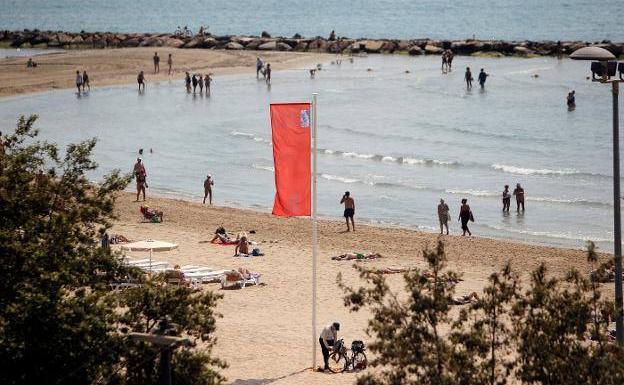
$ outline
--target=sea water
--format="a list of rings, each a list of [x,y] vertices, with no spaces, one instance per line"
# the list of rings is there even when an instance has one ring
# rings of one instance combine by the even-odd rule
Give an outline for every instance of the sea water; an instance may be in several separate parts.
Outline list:
[[[0,5],[0,29],[20,30],[25,28],[46,30],[138,32],[172,32],[178,27],[187,25],[196,32],[200,25],[208,26],[211,32],[219,34],[259,34],[265,30],[275,35],[291,36],[296,33],[312,37],[317,35],[326,36],[334,29],[339,36],[387,38],[422,38],[457,39],[475,37],[483,39],[513,39],[580,40],[599,41],[605,39],[624,41],[624,30],[621,23],[624,18],[624,6],[617,0],[594,2],[583,0],[500,0],[496,1],[480,0],[467,1],[445,0],[362,0],[340,1],[319,0],[315,1],[273,0],[190,0],[173,2],[164,0],[1,0]]]
[[[149,186],[148,192],[199,200],[203,195],[203,181],[208,172],[215,178],[214,196],[216,204],[270,210],[275,192],[269,114],[269,102],[309,101],[313,92],[318,92],[318,193],[320,215],[341,218],[340,196],[349,189],[356,201],[356,221],[404,226],[437,232],[437,205],[443,197],[451,208],[451,232],[460,232],[457,217],[461,198],[467,198],[477,221],[470,226],[475,235],[578,248],[589,238],[608,251],[612,238],[612,187],[611,95],[609,87],[587,81],[588,63],[550,58],[523,59],[515,58],[490,59],[457,56],[451,74],[441,74],[439,57],[372,56],[355,58],[352,64],[344,56],[340,65],[327,62],[312,80],[306,68],[274,72],[271,87],[251,74],[214,77],[211,97],[187,94],[182,76],[158,84],[148,80],[146,93],[139,94],[135,85],[99,88],[94,75],[90,94],[78,97],[73,89],[0,99],[0,125],[3,131],[14,126],[19,115],[37,113],[42,138],[63,145],[95,137],[99,140],[94,154],[101,168],[91,177],[95,180],[116,167],[130,173],[139,148],[143,148]],[[526,191],[526,212],[516,213],[513,198],[511,214],[502,214],[501,194],[505,183],[512,189],[520,182]],[[465,66],[471,66],[475,77],[481,67],[490,74],[484,91],[477,84],[468,92],[463,81]],[[577,109],[569,112],[565,100],[568,90],[576,89]]]

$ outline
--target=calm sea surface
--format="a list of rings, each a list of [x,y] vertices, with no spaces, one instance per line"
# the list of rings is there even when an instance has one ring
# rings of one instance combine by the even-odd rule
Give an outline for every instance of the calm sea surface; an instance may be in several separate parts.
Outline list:
[[[452,0],[353,0],[349,1],[239,0],[190,0],[173,2],[164,0],[0,0],[0,29],[58,29],[74,31],[173,32],[177,26],[187,25],[195,31],[202,25],[209,25],[212,32],[220,34],[259,34],[263,29],[277,35],[291,36],[297,32],[306,36],[327,35],[334,28],[338,35],[354,37],[380,37],[407,38],[428,37],[445,39],[470,37],[474,34],[477,38],[520,39],[539,39],[624,40],[624,6],[620,0],[605,0],[598,2],[583,0],[500,0],[496,1],[474,0],[469,2]]]
[[[586,80],[587,63],[549,58],[529,59],[483,59],[458,56],[453,73],[441,75],[438,57],[381,56],[356,58],[353,64],[344,59],[341,65],[326,63],[315,79],[311,79],[304,68],[275,73],[271,88],[251,74],[216,77],[211,98],[186,94],[182,79],[148,85],[147,92],[140,96],[134,86],[97,87],[97,76],[92,79],[94,88],[88,96],[79,97],[71,90],[0,99],[0,128],[12,127],[20,114],[38,113],[42,136],[61,145],[93,137],[100,140],[94,154],[101,167],[93,179],[114,168],[130,171],[140,148],[144,148],[150,192],[199,200],[203,193],[202,182],[207,173],[214,175],[216,204],[270,210],[274,192],[272,153],[268,109],[269,102],[309,100],[313,92],[319,92],[319,210],[323,216],[339,217],[342,211],[339,201],[343,192],[350,189],[356,200],[359,221],[412,227],[435,232],[437,225],[436,205],[441,197],[450,204],[452,217],[456,220],[460,198],[468,198],[477,219],[472,231],[477,235],[580,248],[588,238],[608,250],[612,239],[611,166],[611,90]],[[513,186],[519,182],[527,189],[526,213],[502,215],[500,197],[504,183]],[[462,79],[465,65],[476,71],[483,66],[490,75],[486,89],[466,92]],[[577,91],[577,109],[570,113],[565,106],[565,95],[571,88]],[[452,222],[452,232],[459,232],[458,222]]]

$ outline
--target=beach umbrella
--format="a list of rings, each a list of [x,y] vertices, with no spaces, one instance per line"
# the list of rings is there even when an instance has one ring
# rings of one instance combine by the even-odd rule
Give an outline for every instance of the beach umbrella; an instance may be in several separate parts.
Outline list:
[[[149,267],[150,273],[152,268],[152,253],[157,252],[170,251],[178,248],[177,244],[168,242],[149,239],[146,240],[130,243],[121,246],[121,250],[128,251],[149,251]]]

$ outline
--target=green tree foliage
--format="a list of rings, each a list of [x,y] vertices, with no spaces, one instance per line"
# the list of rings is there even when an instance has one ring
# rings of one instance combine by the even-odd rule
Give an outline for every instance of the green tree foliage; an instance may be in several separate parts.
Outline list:
[[[445,253],[441,242],[434,251],[426,250],[422,254],[428,265],[428,275],[414,269],[404,275],[405,292],[392,292],[383,276],[356,266],[365,285],[357,288],[347,287],[338,276],[338,283],[345,293],[345,305],[355,312],[366,307],[372,314],[366,333],[372,338],[369,349],[375,354],[371,364],[376,368],[358,379],[359,385],[430,384],[455,385],[498,385],[511,384],[570,385],[597,384],[612,385],[624,383],[624,362],[623,349],[607,341],[606,330],[613,308],[609,302],[601,299],[599,286],[572,270],[564,281],[548,277],[545,267],[541,266],[532,273],[529,288],[523,293],[518,277],[508,265],[492,275],[478,300],[455,311],[451,310],[453,286],[448,284],[458,276],[444,267]],[[595,263],[596,255],[591,243],[588,248],[588,260]]]
[[[108,174],[98,186],[90,183],[86,175],[97,167],[90,157],[96,140],[69,145],[62,155],[56,145],[37,140],[38,131],[34,127],[36,116],[20,118],[15,130],[2,138],[4,144],[0,150],[0,383],[4,385],[21,384],[104,384],[108,383],[129,384],[138,369],[129,365],[139,360],[153,359],[149,363],[153,368],[157,352],[150,351],[151,356],[139,356],[136,344],[123,333],[124,329],[138,330],[141,323],[148,325],[154,318],[172,317],[178,324],[180,334],[199,338],[207,346],[187,347],[174,357],[175,367],[181,370],[187,380],[178,377],[178,384],[185,384],[192,378],[196,384],[218,384],[223,380],[212,367],[221,368],[223,363],[210,357],[211,335],[214,331],[214,308],[217,298],[211,294],[194,293],[186,288],[156,287],[156,282],[143,285],[134,290],[121,293],[110,292],[109,283],[128,274],[115,255],[98,245],[99,234],[112,225],[115,194],[125,188],[130,179],[116,171]],[[154,376],[146,376],[143,384],[157,383]]]

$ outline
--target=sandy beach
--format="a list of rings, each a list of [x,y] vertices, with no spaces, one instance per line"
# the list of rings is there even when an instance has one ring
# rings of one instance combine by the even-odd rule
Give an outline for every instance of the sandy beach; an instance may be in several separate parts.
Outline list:
[[[133,48],[76,50],[37,56],[33,58],[38,65],[36,68],[26,68],[27,57],[0,59],[0,97],[75,87],[75,70],[87,71],[92,87],[135,83],[138,71],[145,71],[147,83],[171,79],[179,79],[182,83],[185,71],[206,73],[210,72],[216,75],[249,72],[255,71],[255,60],[258,55],[271,64],[274,70],[303,67],[307,67],[329,57],[323,54],[216,50],[195,50],[160,47],[158,48]],[[159,74],[153,74],[153,65],[152,58],[156,50],[161,58]],[[173,56],[173,72],[169,77],[168,72],[167,57],[170,52]]]
[[[122,234],[132,240],[151,238],[179,243],[179,250],[156,256],[154,260],[165,260],[171,264],[195,264],[219,268],[243,267],[262,274],[264,285],[237,290],[221,290],[218,284],[204,285],[206,290],[213,290],[224,295],[217,308],[224,317],[218,320],[216,354],[228,362],[229,368],[224,371],[230,384],[243,385],[278,384],[353,384],[356,374],[323,374],[310,371],[311,343],[310,327],[311,271],[310,220],[303,218],[276,218],[267,213],[206,205],[186,201],[148,197],[147,205],[164,211],[164,224],[143,223],[139,211],[140,203],[134,202],[135,195],[126,192],[119,197],[117,208],[118,219],[110,234]],[[319,240],[318,329],[337,319],[343,325],[340,334],[349,345],[353,339],[368,339],[364,332],[367,316],[366,312],[350,313],[343,306],[342,295],[336,284],[336,276],[340,272],[348,284],[356,285],[359,279],[350,261],[332,261],[331,256],[352,252],[378,252],[384,256],[380,259],[361,263],[374,268],[395,267],[424,268],[421,249],[437,244],[438,235],[402,229],[358,225],[356,233],[344,233],[345,224],[339,220],[319,222]],[[530,270],[544,262],[552,274],[562,276],[572,267],[588,273],[589,267],[582,251],[536,246],[475,237],[467,238],[451,235],[442,238],[446,244],[449,267],[463,274],[464,280],[457,287],[458,294],[482,290],[490,274],[509,260],[515,270],[521,273],[526,284]],[[250,237],[264,252],[265,256],[244,259],[233,257],[234,246],[221,246],[208,243],[219,225],[224,225],[228,232],[255,231]],[[401,289],[402,274],[387,276],[392,288]],[[317,364],[323,361],[317,348]]]

